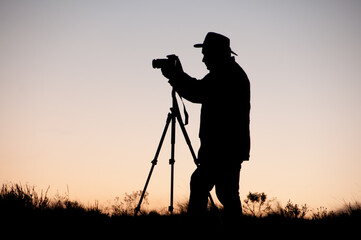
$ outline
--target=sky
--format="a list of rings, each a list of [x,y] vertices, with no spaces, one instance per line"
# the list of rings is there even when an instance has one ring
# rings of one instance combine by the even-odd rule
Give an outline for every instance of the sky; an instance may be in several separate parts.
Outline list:
[[[321,207],[336,208],[347,202],[361,201],[361,27],[361,1],[308,0],[298,1],[291,0],[183,1],[91,1],[0,0],[0,184],[17,183],[35,185],[38,190],[49,188],[48,196],[68,193],[70,198],[88,204],[98,201],[102,204],[124,194],[143,189],[171,104],[171,88],[159,70],[151,67],[151,59],[162,58],[169,54],[178,54],[186,73],[199,79],[207,74],[200,49],[193,48],[193,44],[202,42],[208,31],[218,32],[230,37],[232,50],[238,54],[236,61],[244,68],[251,82],[251,159],[242,165],[240,188],[241,199],[245,199],[249,192],[263,192],[285,205],[289,199],[294,203],[306,204],[313,208]],[[169,204],[170,180],[170,140],[167,136],[148,188],[150,208],[166,209]],[[175,166],[175,202],[185,202],[189,194],[189,180],[195,166],[179,128],[177,132]],[[191,119],[187,129],[195,151],[200,147],[198,138],[200,105],[184,101]]]

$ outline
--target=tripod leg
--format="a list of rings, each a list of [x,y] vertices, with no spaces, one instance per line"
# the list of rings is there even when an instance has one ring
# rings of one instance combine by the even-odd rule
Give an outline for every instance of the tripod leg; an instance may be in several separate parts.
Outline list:
[[[136,216],[140,210],[142,202],[152,174],[155,166],[157,163],[159,154],[167,132],[167,130],[172,119],[173,119],[173,115],[170,113],[169,113],[167,118],[166,123],[158,146],[153,160],[151,161],[152,165],[149,173],[144,187],[138,204],[136,208],[135,209],[135,213],[134,215]]]
[[[171,159],[170,157],[169,163],[171,166],[171,180],[170,199],[170,205],[168,209],[171,215],[172,215],[173,211],[174,207],[173,209],[174,185],[174,172],[175,154],[175,144],[176,126],[176,119],[174,115],[175,114],[172,114],[171,131]]]

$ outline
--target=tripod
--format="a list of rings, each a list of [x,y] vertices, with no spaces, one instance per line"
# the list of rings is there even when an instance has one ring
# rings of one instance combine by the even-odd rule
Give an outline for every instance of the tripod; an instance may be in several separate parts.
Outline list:
[[[138,204],[135,210],[135,217],[140,211],[141,205],[152,174],[155,166],[157,164],[160,151],[165,137],[170,123],[171,125],[171,157],[169,163],[171,166],[171,181],[170,200],[170,204],[167,210],[172,214],[174,209],[173,204],[174,180],[174,166],[175,160],[174,156],[175,152],[175,133],[176,121],[178,121],[183,134],[192,156],[195,164],[198,166],[199,164],[196,156],[187,133],[182,119],[180,114],[178,105],[176,97],[176,91],[173,89],[171,94],[172,98],[172,106],[168,114],[165,126],[158,146],[153,160],[151,161],[152,165],[150,170],[143,190]],[[212,206],[215,206],[214,201],[209,193],[209,198],[211,202]]]

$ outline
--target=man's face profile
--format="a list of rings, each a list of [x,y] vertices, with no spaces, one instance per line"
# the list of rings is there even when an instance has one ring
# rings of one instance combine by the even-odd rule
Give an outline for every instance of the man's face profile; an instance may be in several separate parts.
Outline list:
[[[206,66],[209,71],[212,71],[220,67],[224,62],[227,58],[227,54],[221,52],[206,50],[208,49],[203,48],[202,51],[203,57],[202,62],[204,62]]]

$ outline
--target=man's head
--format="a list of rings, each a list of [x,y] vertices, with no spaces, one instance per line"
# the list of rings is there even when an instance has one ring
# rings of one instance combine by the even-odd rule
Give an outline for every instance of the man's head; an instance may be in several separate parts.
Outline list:
[[[198,48],[202,48],[202,52],[204,56],[202,60],[210,71],[214,70],[223,65],[231,57],[231,53],[238,55],[232,51],[230,47],[230,39],[220,34],[212,32],[209,32],[206,36],[203,43],[201,44],[195,44],[194,47]]]

